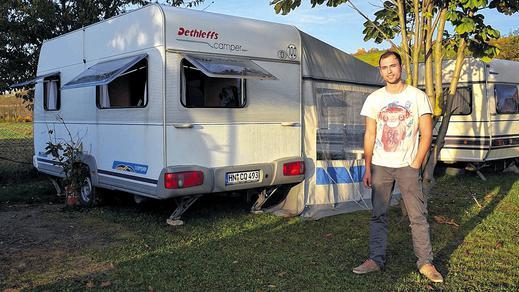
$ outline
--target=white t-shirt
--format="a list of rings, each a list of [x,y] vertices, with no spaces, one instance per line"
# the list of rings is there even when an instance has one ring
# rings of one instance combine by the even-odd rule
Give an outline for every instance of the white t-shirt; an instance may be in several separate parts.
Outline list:
[[[427,95],[422,91],[414,87],[407,85],[405,89],[400,93],[396,94],[389,93],[385,87],[374,92],[367,97],[360,114],[375,119],[377,123],[375,144],[372,159],[372,164],[380,166],[393,167],[393,168],[409,166],[415,158],[417,153],[419,141],[419,130],[418,125],[419,117],[423,115],[432,113],[431,107]]]

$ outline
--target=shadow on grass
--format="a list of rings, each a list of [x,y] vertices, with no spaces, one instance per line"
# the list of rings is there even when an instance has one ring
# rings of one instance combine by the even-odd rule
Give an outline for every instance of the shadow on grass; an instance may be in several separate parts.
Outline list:
[[[447,281],[449,281],[449,268],[451,256],[459,247],[470,233],[491,214],[506,195],[510,193],[513,185],[517,180],[517,175],[500,173],[494,174],[486,173],[488,180],[484,181],[474,174],[467,174],[455,177],[448,177],[437,186],[433,191],[436,195],[433,196],[433,200],[437,202],[431,209],[429,213],[431,217],[438,215],[443,215],[447,214],[456,222],[462,222],[459,227],[449,227],[452,231],[449,237],[441,240],[445,242],[442,248],[435,253],[435,262],[438,268],[444,275]],[[467,216],[468,214],[469,218],[464,220],[463,216]],[[471,205],[463,202],[471,201]],[[432,236],[434,239],[434,232]]]
[[[132,235],[130,240],[98,256],[115,263],[115,268],[111,271],[80,277],[74,277],[36,288],[39,289],[75,289],[84,287],[91,279],[99,286],[102,281],[110,281],[112,290],[145,289],[150,286],[159,290],[266,290],[273,287],[285,290],[303,289],[307,290],[379,287],[375,276],[369,276],[362,281],[350,272],[352,266],[364,256],[367,237],[367,226],[359,225],[359,221],[369,221],[369,212],[342,215],[317,221],[307,221],[300,218],[285,219],[271,215],[253,215],[248,213],[249,204],[245,206],[238,198],[223,198],[214,197],[203,200],[192,212],[187,213],[187,225],[176,228],[165,226],[166,211],[163,207],[151,204],[138,210],[139,215],[135,216],[135,210],[125,207],[107,215],[106,221],[124,222]],[[393,281],[390,274],[384,274],[386,288]]]

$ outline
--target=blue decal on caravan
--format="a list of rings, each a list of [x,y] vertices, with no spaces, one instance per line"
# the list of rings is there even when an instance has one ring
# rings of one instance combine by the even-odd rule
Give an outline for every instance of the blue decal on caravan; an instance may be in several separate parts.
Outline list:
[[[117,170],[135,173],[142,174],[146,174],[149,166],[145,165],[137,164],[128,162],[114,161],[113,164],[112,169]]]
[[[365,170],[365,166],[350,166],[349,170],[345,167],[327,167],[326,169],[319,167],[316,170],[316,185],[345,184],[358,183],[362,181]]]

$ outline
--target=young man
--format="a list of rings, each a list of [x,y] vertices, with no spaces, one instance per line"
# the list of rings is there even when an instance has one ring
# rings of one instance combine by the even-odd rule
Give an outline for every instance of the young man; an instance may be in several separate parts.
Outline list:
[[[373,93],[366,99],[360,114],[366,117],[366,130],[364,140],[364,150],[366,170],[363,180],[364,186],[372,189],[372,202],[373,208],[370,223],[369,258],[361,265],[353,269],[354,274],[362,274],[378,271],[384,267],[387,242],[387,211],[393,187],[395,180],[398,186],[411,223],[413,245],[419,271],[433,282],[443,282],[443,278],[432,264],[433,258],[427,219],[427,201],[421,190],[421,184],[419,178],[419,169],[430,147],[432,136],[432,128],[431,107],[425,93],[416,88],[402,82],[401,77],[402,68],[400,55],[394,52],[386,52],[379,58],[380,73],[387,85]]]

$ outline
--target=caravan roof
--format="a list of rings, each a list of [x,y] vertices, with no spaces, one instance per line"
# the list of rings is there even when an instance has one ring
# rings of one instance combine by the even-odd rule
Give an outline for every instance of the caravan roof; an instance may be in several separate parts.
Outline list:
[[[519,70],[519,62],[497,59],[493,59],[489,64],[475,58],[466,58],[462,68],[459,81],[461,83],[482,82],[489,81],[487,82],[506,83],[519,83],[519,76],[517,73]],[[443,64],[443,72],[442,76],[444,84],[448,84],[453,79],[455,64],[455,60],[446,60]],[[419,83],[422,85],[424,84],[423,74],[424,70],[424,65],[422,62],[420,65],[421,78]]]
[[[186,54],[216,54],[229,56],[246,59],[265,60],[292,63],[300,63],[303,59],[303,77],[342,82],[377,85],[382,85],[377,69],[299,30],[293,26],[245,18],[154,4],[150,4],[142,8],[108,19],[44,42],[41,52],[38,67],[39,75],[64,67],[84,63],[97,63],[154,48]],[[261,74],[256,70],[256,75]],[[272,76],[262,76],[268,78]]]

